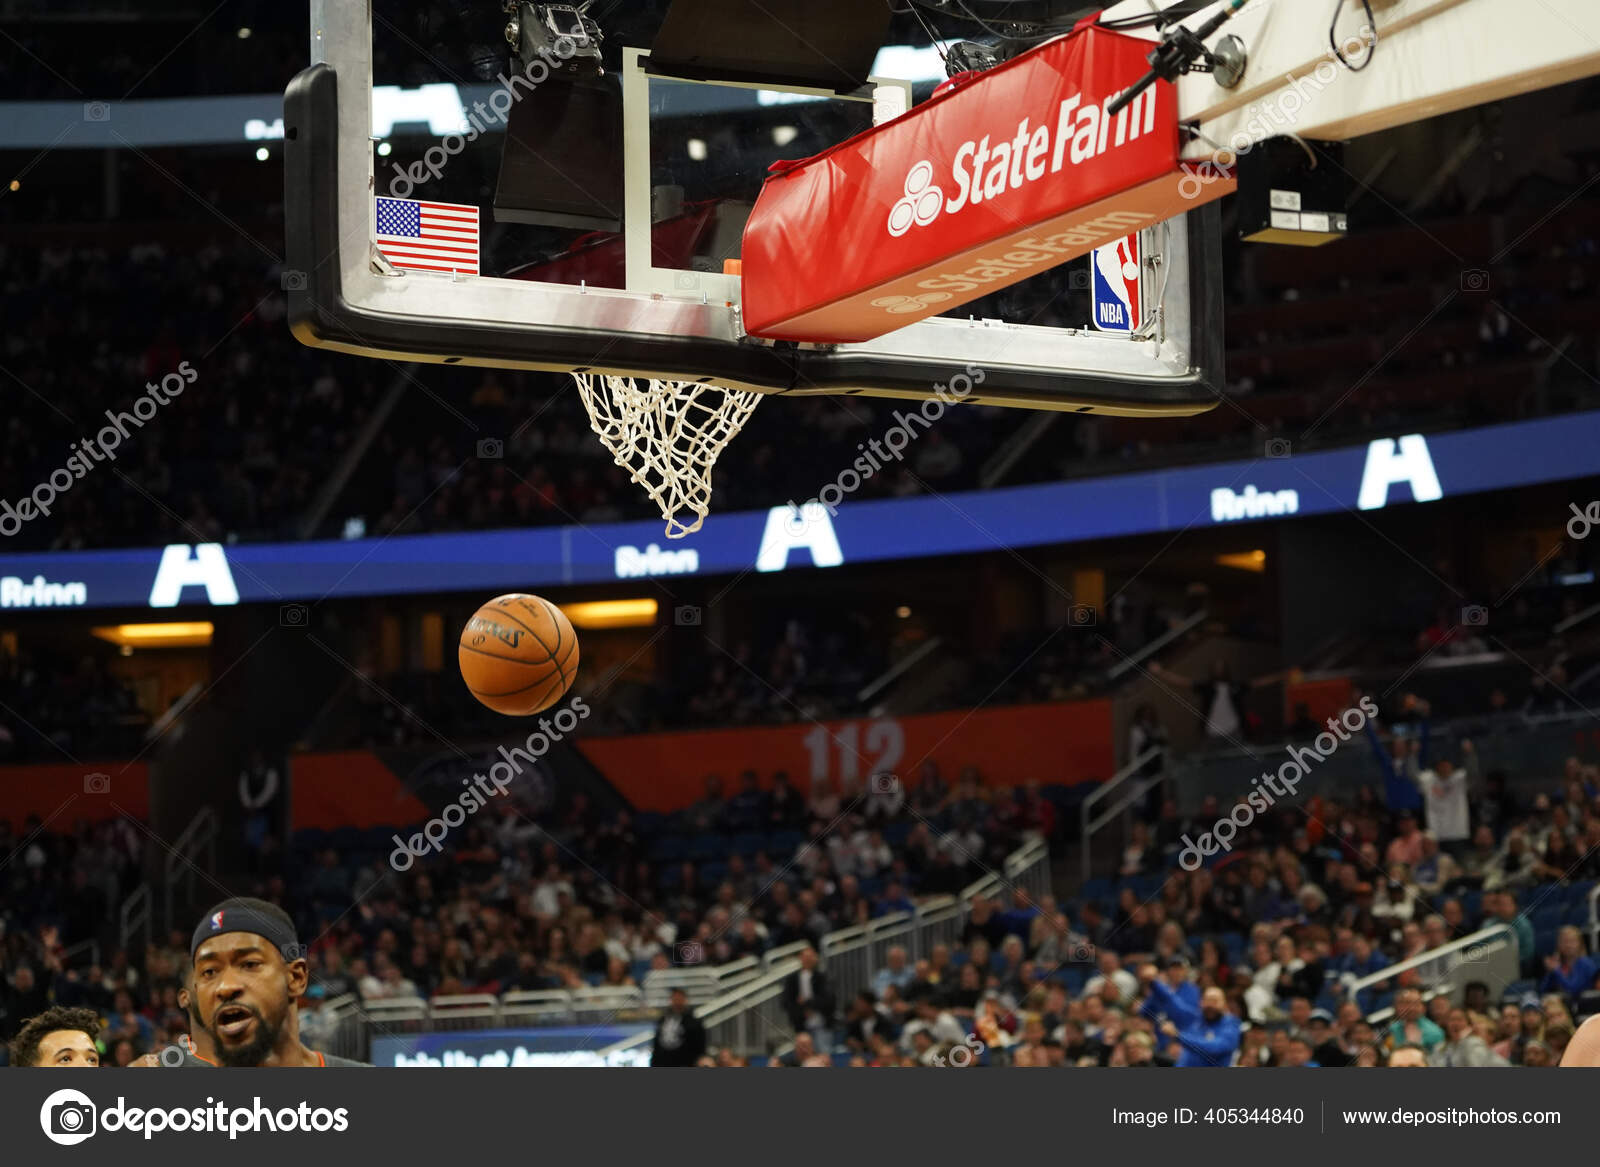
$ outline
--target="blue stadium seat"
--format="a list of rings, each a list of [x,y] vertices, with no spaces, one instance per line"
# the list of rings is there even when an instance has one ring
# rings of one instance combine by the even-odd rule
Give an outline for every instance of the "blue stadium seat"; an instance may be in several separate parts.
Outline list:
[[[658,837],[652,844],[648,855],[652,861],[660,863],[674,863],[681,862],[687,854],[687,843],[681,836],[665,835]]]
[[[1069,995],[1075,998],[1081,995],[1084,986],[1088,980],[1089,972],[1085,966],[1077,964],[1068,964],[1058,970],[1058,978],[1064,986]]]
[[[775,861],[781,861],[789,858],[806,843],[805,833],[795,830],[774,832],[769,838],[769,853]]]
[[[750,857],[765,849],[767,845],[767,838],[764,833],[746,832],[734,836],[731,849],[732,853],[745,857]]]
[[[1101,902],[1114,899],[1115,893],[1113,882],[1109,879],[1102,877],[1093,877],[1085,882],[1081,891],[1082,898],[1086,900]]]
[[[906,821],[898,821],[887,824],[883,829],[883,835],[886,843],[893,849],[897,850],[903,847],[911,832],[917,824]]]
[[[394,847],[393,836],[397,834],[402,834],[401,828],[392,826],[379,826],[366,829],[363,834],[363,849],[370,853],[379,852],[391,853]]]
[[[710,859],[726,854],[728,844],[724,836],[713,834],[702,834],[691,837],[688,844],[688,858],[695,861]]]
[[[1156,872],[1130,877],[1124,880],[1124,885],[1132,887],[1142,902],[1151,899],[1157,895],[1167,878],[1167,872]]]
[[[1566,911],[1564,902],[1554,897],[1552,897],[1536,905],[1529,914],[1529,919],[1536,932],[1554,928],[1562,921]]]
[[[330,834],[324,830],[316,828],[304,828],[295,832],[293,843],[296,848],[300,849],[320,851],[327,848]]]
[[[642,811],[634,814],[633,819],[635,830],[641,837],[649,837],[658,834],[662,831],[664,823],[663,815],[657,812],[648,812]]]
[[[1538,981],[1531,979],[1520,979],[1509,983],[1502,994],[1502,1002],[1520,1002],[1520,998],[1529,993],[1537,993]]]
[[[701,887],[708,891],[715,889],[726,877],[729,865],[723,861],[711,861],[700,865],[698,872],[698,879]]]

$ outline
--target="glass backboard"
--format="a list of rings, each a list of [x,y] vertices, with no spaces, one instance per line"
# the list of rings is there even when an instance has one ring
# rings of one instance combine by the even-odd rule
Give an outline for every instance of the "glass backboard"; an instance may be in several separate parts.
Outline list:
[[[564,60],[518,74],[505,44],[469,30],[445,28],[422,35],[368,0],[315,0],[310,7],[314,65],[294,81],[285,98],[290,323],[303,343],[377,357],[701,381],[770,393],[861,393],[918,400],[973,363],[985,368],[982,403],[1129,415],[1185,415],[1214,407],[1222,385],[1218,210],[1212,205],[1141,233],[1138,266],[1146,290],[1143,326],[1120,333],[1098,330],[1091,318],[1093,275],[1089,258],[1057,266],[978,301],[861,344],[772,343],[748,335],[742,327],[738,268],[743,227],[772,162],[805,158],[901,112],[931,92],[937,49],[886,44],[869,84],[848,93],[665,75],[644,44],[606,44],[603,76],[585,76]],[[429,231],[443,261],[423,266],[384,229]],[[514,157],[525,205],[506,198],[504,161]]]

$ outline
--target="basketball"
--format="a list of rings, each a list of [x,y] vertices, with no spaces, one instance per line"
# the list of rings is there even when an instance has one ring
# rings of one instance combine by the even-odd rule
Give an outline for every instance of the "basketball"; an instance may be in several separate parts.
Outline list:
[[[497,712],[511,716],[530,716],[549,708],[564,696],[576,675],[579,662],[578,642],[572,624],[559,607],[535,595],[505,594],[479,607],[463,629],[459,645],[459,669],[469,690],[480,703]]]

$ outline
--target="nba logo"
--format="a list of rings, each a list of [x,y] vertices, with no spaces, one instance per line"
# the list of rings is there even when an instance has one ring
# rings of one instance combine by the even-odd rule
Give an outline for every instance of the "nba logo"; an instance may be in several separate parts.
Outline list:
[[[1135,234],[1094,249],[1091,255],[1092,322],[1096,330],[1131,335],[1141,322],[1141,271],[1139,237]]]
[[[211,916],[211,926],[213,930],[219,930],[223,925],[223,920],[224,912],[220,911]]]

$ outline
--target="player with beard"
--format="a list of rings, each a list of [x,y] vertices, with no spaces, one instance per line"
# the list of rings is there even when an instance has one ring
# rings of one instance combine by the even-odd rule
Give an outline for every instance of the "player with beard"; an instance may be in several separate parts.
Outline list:
[[[130,1063],[129,1068],[201,1066],[216,1067],[219,1063],[217,1052],[210,1034],[201,1024],[194,1003],[193,966],[186,963],[178,996],[178,1004],[188,1014],[190,1021],[190,1033],[178,1035],[172,1044],[159,1051],[146,1054]]]
[[[309,1049],[300,1041],[297,1002],[309,983],[309,971],[291,919],[281,908],[258,899],[235,898],[216,905],[198,925],[191,941],[191,968],[180,1000],[191,1014],[192,1038],[155,1057],[162,1066],[282,1067],[366,1066]]]

